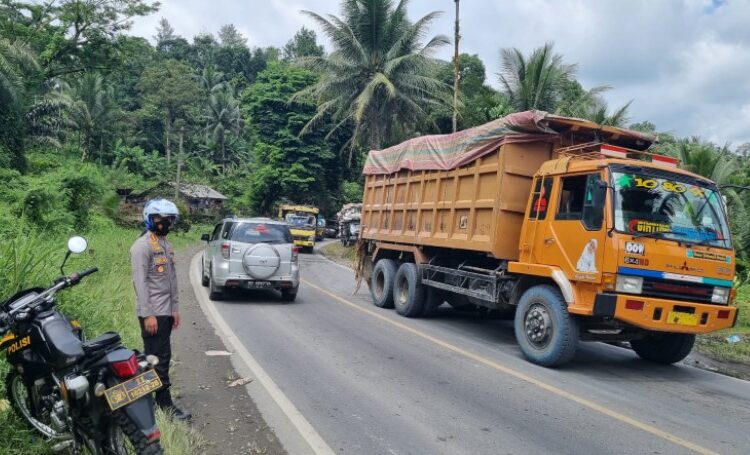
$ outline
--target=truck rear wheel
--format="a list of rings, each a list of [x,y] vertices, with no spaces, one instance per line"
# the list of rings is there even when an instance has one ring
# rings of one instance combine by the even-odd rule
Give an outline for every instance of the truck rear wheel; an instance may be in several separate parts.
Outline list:
[[[381,308],[393,308],[393,287],[398,268],[397,262],[390,259],[380,259],[374,266],[370,281],[370,289],[374,305]]]
[[[634,351],[643,359],[664,364],[672,364],[683,360],[692,350],[695,340],[695,334],[690,334],[670,333],[650,332],[643,339],[631,340],[630,344]]]
[[[418,269],[415,263],[404,263],[399,268],[396,274],[395,281],[393,288],[393,300],[397,314],[407,317],[419,317],[423,315],[425,300],[425,286],[422,285]]]
[[[560,292],[556,287],[549,285],[538,285],[530,288],[523,293],[515,313],[514,326],[517,341],[522,352],[527,359],[534,363],[545,366],[555,366],[563,364],[571,360],[576,350],[579,337],[578,323],[567,311],[567,305]]]

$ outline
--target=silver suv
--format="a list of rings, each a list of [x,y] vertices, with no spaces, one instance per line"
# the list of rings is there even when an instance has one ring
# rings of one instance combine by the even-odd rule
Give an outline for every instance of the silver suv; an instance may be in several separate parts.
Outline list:
[[[265,218],[252,218],[244,219],[230,218],[217,224],[212,234],[203,234],[202,240],[209,242],[202,259],[202,284],[210,288],[210,299],[221,300],[225,289],[275,289],[281,291],[282,299],[286,301],[295,301],[299,286],[298,247],[294,246],[292,235],[286,223]]]

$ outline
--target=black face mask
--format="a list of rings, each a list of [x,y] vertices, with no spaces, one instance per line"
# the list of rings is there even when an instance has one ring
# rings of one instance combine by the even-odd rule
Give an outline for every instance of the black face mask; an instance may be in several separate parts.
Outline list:
[[[152,230],[156,235],[162,236],[166,236],[170,232],[170,228],[172,224],[170,219],[167,218],[155,223]]]

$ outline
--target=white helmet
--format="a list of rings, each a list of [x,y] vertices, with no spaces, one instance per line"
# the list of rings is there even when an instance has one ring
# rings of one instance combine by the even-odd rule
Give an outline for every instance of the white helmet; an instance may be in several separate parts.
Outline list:
[[[174,217],[176,221],[179,216],[179,211],[176,205],[172,202],[166,199],[159,198],[148,201],[144,206],[143,215],[146,226],[150,231],[153,227],[151,217],[157,215],[164,217]]]

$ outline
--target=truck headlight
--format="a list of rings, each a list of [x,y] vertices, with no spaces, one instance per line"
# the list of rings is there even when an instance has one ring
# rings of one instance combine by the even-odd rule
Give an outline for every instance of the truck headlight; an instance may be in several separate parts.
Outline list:
[[[619,292],[635,294],[641,294],[642,292],[643,278],[634,276],[618,275],[616,282],[616,291]]]
[[[714,303],[727,304],[730,292],[730,288],[718,287],[714,287],[714,288],[711,300]]]

